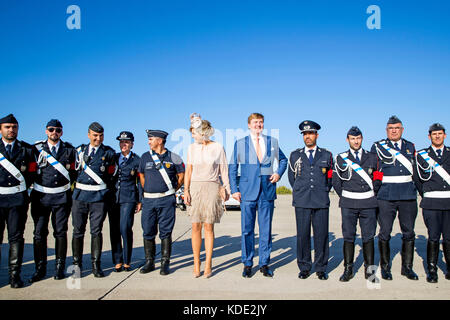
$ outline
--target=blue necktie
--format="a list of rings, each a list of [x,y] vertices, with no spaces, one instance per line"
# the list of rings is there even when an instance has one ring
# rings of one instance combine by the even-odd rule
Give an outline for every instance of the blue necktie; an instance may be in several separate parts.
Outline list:
[[[442,158],[441,157],[442,150],[440,149],[436,150],[436,151],[438,158]]]
[[[312,166],[313,163],[313,159],[314,161],[313,154],[314,150],[309,150],[310,155],[309,156],[309,161]]]
[[[358,165],[359,163],[360,165],[360,159],[358,155],[358,151],[355,151],[355,159]]]
[[[123,167],[125,163],[127,160],[127,158],[125,157],[123,157],[121,163],[120,162],[120,167]]]
[[[394,143],[394,148],[398,151],[400,151],[399,147],[397,142]]]
[[[95,148],[92,148],[91,152],[89,156],[92,158],[94,157],[95,153]]]
[[[51,150],[51,154],[55,159],[56,157],[56,147],[54,146],[52,146]]]
[[[8,157],[11,158],[11,154],[12,146],[13,145],[10,144],[6,145],[6,152]]]

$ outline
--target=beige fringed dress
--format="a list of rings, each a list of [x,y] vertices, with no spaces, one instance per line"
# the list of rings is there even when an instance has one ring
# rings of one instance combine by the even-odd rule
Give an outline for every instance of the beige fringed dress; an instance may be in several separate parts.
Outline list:
[[[216,142],[211,142],[206,145],[195,143],[190,145],[188,151],[187,164],[191,164],[193,169],[192,172],[190,189],[191,199],[191,206],[187,206],[187,213],[190,215],[192,223],[199,223],[203,222],[211,224],[215,223],[219,223],[224,211],[223,210],[222,200],[219,194],[219,189],[222,179],[223,185],[230,195],[230,188],[228,174],[228,165],[225,152],[223,146]]]

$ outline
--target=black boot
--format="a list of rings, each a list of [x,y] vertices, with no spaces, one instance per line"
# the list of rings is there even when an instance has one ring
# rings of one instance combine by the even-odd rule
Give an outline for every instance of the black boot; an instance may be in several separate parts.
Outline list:
[[[171,250],[172,241],[171,237],[167,237],[169,238],[162,239],[161,242],[161,267],[160,274],[163,275],[167,275],[170,273],[169,266],[170,262]]]
[[[344,272],[340,278],[339,280],[342,282],[347,282],[354,277],[353,271],[354,251],[354,246],[355,248],[354,242],[344,242],[343,250],[344,258]]]
[[[450,241],[445,241],[444,239],[443,244],[443,253],[446,263],[447,268],[447,272],[445,278],[448,280],[450,280]]]
[[[418,278],[417,274],[413,271],[412,267],[413,267],[414,244],[414,240],[409,241],[403,240],[402,243],[402,250],[401,254],[402,258],[402,266],[401,275],[406,276],[408,279],[413,280],[418,280]]]
[[[35,271],[30,280],[28,281],[31,283],[39,281],[45,278],[46,274],[47,260],[47,239],[43,240],[34,240],[33,242],[33,246],[35,265]]]
[[[382,278],[385,280],[392,280],[392,275],[390,269],[390,250],[389,241],[379,240],[380,261],[381,273]]]
[[[81,274],[82,267],[83,249],[84,241],[84,237],[79,237],[81,238],[72,238],[72,242],[73,260],[73,265],[79,268],[79,270]]]
[[[24,239],[16,242],[10,243],[9,256],[9,281],[11,288],[21,288],[24,284],[20,277],[21,268],[23,256],[24,246]]]
[[[155,239],[151,240],[148,240],[144,239],[144,245],[145,257],[146,261],[144,266],[141,268],[140,273],[145,274],[155,270],[155,262],[154,264],[155,254],[156,250]]]
[[[104,274],[101,268],[101,264],[102,242],[102,236],[101,234],[98,236],[92,236],[91,243],[91,255],[92,267],[92,271],[95,277],[99,278],[104,277]]]
[[[428,240],[427,245],[427,267],[428,269],[427,282],[433,283],[437,283],[438,281],[437,267],[437,263],[439,251],[439,242]]]
[[[369,279],[375,272],[375,270],[371,270],[371,271],[368,270],[370,266],[374,266],[374,241],[373,239],[365,243],[363,243],[363,251],[364,261],[365,275],[365,279]],[[375,276],[372,280],[372,282],[376,282]]]
[[[55,248],[56,254],[54,279],[56,280],[60,280],[65,278],[65,264],[67,252],[67,238],[65,237],[59,237],[55,238]]]

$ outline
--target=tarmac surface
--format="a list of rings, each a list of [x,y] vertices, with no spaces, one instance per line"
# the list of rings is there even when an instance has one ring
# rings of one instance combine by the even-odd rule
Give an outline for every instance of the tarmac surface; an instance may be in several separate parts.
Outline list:
[[[70,277],[63,280],[54,280],[54,242],[51,225],[48,241],[48,263],[47,278],[19,289],[11,289],[8,283],[7,259],[9,247],[7,243],[2,244],[2,258],[0,266],[0,300],[40,300],[44,299],[61,300],[209,300],[306,300],[314,299],[325,300],[331,299],[360,300],[412,300],[416,299],[447,300],[450,296],[450,281],[445,279],[446,264],[443,260],[441,247],[438,264],[439,270],[439,283],[431,284],[426,282],[426,230],[420,208],[416,222],[416,249],[414,259],[414,269],[419,277],[418,281],[409,280],[400,275],[401,259],[400,255],[401,243],[401,234],[397,218],[395,222],[391,242],[391,249],[393,281],[383,281],[369,285],[364,276],[362,245],[360,237],[356,242],[355,261],[356,275],[350,282],[342,283],[339,278],[343,270],[341,219],[337,195],[331,195],[330,222],[330,255],[328,267],[329,278],[326,282],[319,280],[315,274],[304,280],[299,279],[296,258],[296,229],[294,209],[291,205],[291,195],[280,195],[276,201],[273,222],[273,246],[270,266],[274,273],[274,278],[264,278],[258,269],[258,256],[256,251],[252,278],[244,279],[241,275],[243,266],[241,262],[240,228],[240,210],[228,210],[222,218],[221,223],[215,225],[215,238],[213,258],[213,275],[209,279],[192,277],[193,261],[190,237],[191,233],[190,219],[185,212],[177,210],[177,218],[173,234],[173,245],[171,263],[171,274],[167,276],[160,275],[160,241],[157,237],[157,251],[156,270],[147,274],[139,274],[139,267],[143,265],[144,259],[140,213],[136,214],[134,228],[133,270],[129,272],[113,272],[109,239],[108,219],[105,220],[103,231],[104,241],[102,259],[102,267],[105,273],[106,278],[94,278],[91,271],[90,254],[90,235],[86,234],[85,239],[82,277],[77,279]],[[24,260],[22,271],[22,280],[28,280],[34,272],[32,240],[33,223],[30,215],[26,224]],[[70,241],[72,234],[71,220],[69,222],[69,248],[66,268],[70,268],[72,261]],[[379,262],[378,246],[375,238],[375,264]],[[256,226],[256,243],[258,243],[258,226]],[[206,258],[202,250],[201,261]],[[4,240],[8,239],[5,231]],[[67,274],[74,273],[68,270]]]

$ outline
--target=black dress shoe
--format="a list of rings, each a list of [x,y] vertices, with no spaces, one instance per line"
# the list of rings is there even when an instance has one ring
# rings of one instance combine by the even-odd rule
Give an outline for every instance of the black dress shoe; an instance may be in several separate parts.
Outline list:
[[[242,276],[245,278],[250,278],[252,275],[252,267],[248,266],[245,266],[243,270]]]
[[[298,276],[301,279],[307,279],[310,275],[310,271],[301,271]]]
[[[123,269],[125,272],[129,272],[133,269],[132,268],[131,266],[127,267],[124,266]]]
[[[123,266],[118,267],[120,268],[116,268],[115,266],[114,271],[115,272],[120,272],[124,270]]]
[[[266,277],[273,277],[273,273],[269,268],[267,265],[265,265],[260,268],[260,272]]]
[[[327,276],[326,272],[316,272],[316,274],[320,280],[327,280],[328,278],[328,274]]]

